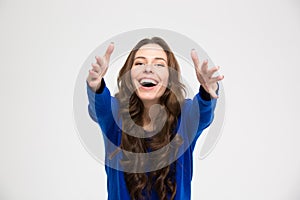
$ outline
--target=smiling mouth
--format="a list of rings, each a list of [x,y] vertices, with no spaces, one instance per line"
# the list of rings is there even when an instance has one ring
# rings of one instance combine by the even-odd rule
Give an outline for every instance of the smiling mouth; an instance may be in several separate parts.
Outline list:
[[[138,82],[142,85],[141,86],[149,88],[151,87],[155,87],[158,83],[155,81],[151,79],[143,79]]]
[[[140,84],[144,87],[152,87],[156,86],[156,85],[150,82],[147,82]]]

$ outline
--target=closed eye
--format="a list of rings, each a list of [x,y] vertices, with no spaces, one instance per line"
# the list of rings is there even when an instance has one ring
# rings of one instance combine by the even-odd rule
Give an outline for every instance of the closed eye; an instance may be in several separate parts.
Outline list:
[[[154,64],[154,66],[165,67],[165,65],[163,64]]]
[[[140,62],[136,62],[134,65],[138,66],[139,65],[144,65],[144,63]]]

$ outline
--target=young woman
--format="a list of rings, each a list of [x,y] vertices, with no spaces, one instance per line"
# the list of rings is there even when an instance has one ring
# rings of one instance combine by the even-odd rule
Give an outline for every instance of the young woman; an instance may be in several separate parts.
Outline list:
[[[184,85],[180,81],[180,68],[174,55],[165,41],[157,36],[150,39],[142,39],[131,51],[124,65],[119,72],[118,81],[119,92],[112,98],[103,78],[108,68],[110,57],[114,49],[114,43],[109,45],[103,58],[96,56],[96,62],[92,64],[92,68],[89,72],[87,79],[87,90],[89,101],[88,107],[91,118],[99,124],[105,138],[106,160],[117,158],[121,168],[116,168],[106,164],[108,199],[111,200],[168,199],[187,200],[191,198],[191,184],[193,168],[193,159],[192,155],[197,139],[205,128],[209,126],[212,121],[218,90],[218,81],[222,80],[225,76],[212,76],[218,71],[219,67],[208,68],[207,60],[200,62],[194,49],[190,52],[194,64],[197,78],[200,83],[199,93],[192,99],[185,99]],[[151,155],[142,159],[134,154],[141,155]],[[112,148],[115,144],[119,148]]]

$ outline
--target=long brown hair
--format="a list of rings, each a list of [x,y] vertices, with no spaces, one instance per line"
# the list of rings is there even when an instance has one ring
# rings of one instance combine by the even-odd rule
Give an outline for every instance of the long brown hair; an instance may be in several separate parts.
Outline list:
[[[122,137],[120,147],[123,150],[134,153],[147,153],[148,150],[154,151],[158,150],[169,144],[172,140],[175,141],[175,147],[177,150],[182,143],[181,139],[176,132],[178,118],[181,112],[181,104],[183,103],[185,95],[184,85],[180,81],[180,70],[179,65],[175,57],[170,48],[164,40],[158,37],[154,37],[150,39],[146,38],[137,43],[127,58],[125,63],[121,69],[117,80],[119,91],[115,96],[119,100],[120,106],[120,110],[119,114],[122,120]],[[144,111],[144,107],[142,102],[136,94],[135,92],[129,92],[135,90],[131,80],[130,71],[133,65],[135,55],[138,50],[146,44],[158,44],[166,52],[169,72],[169,83],[164,93],[160,98],[160,103],[164,108],[167,115],[165,123],[160,131],[155,135],[147,139],[133,136],[130,134],[126,134],[130,131],[142,131],[135,129],[135,124],[143,127],[143,120],[142,116]],[[176,162],[168,165],[170,153],[168,152],[159,155],[160,164],[158,165],[163,166],[157,170],[146,173],[134,173],[124,172],[125,182],[132,200],[140,199],[144,199],[146,195],[150,195],[150,192],[153,188],[157,193],[161,200],[174,199],[175,197],[177,185],[175,177],[176,167]],[[128,112],[130,115],[130,119],[128,119]],[[158,116],[155,120],[160,120]]]

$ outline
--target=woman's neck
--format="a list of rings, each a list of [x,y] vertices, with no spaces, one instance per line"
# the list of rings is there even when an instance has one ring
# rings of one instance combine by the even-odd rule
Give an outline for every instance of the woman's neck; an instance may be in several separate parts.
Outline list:
[[[153,111],[150,111],[151,107],[156,104],[158,104],[158,102],[157,101],[154,101],[150,102],[143,102],[144,106],[144,111],[142,116],[143,120],[143,126],[144,130],[148,131],[152,131],[153,129],[153,120],[154,122],[153,118],[156,116],[154,114],[153,116]]]
[[[143,122],[143,126],[144,130],[149,131],[151,131],[153,128],[151,121],[152,121],[150,115],[149,117],[149,113],[150,107],[144,107],[144,111],[142,116]]]

